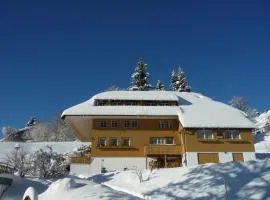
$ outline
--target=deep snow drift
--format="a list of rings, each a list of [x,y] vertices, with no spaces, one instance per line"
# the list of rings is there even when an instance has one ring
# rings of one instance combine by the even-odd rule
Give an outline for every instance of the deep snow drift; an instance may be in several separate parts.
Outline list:
[[[145,181],[140,183],[135,171],[126,171],[95,175],[91,179],[96,182],[103,184],[116,190],[123,191],[135,195],[144,199],[167,199],[181,199],[185,200],[204,199],[231,199],[236,200],[261,199],[270,199],[270,160],[260,160],[262,161],[238,162],[233,162],[221,164],[210,164],[187,168],[177,168],[154,170],[151,174],[149,170],[143,174]]]
[[[50,200],[54,199],[75,200],[101,200],[99,199],[108,200],[116,199],[123,200],[135,200],[140,198],[125,193],[113,190],[112,189],[102,185],[96,184],[88,180],[85,180],[76,178],[70,179],[72,178],[65,178],[57,181],[51,184],[49,188],[43,193],[39,196],[39,200]]]

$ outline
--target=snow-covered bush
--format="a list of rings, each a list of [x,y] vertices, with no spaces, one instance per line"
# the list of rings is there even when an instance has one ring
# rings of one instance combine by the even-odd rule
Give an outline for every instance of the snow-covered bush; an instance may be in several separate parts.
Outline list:
[[[79,152],[81,156],[85,155],[86,154],[90,154],[91,152],[91,147],[88,145],[80,145],[82,146],[78,147],[77,151]]]
[[[22,177],[23,177],[28,174],[29,174],[32,169],[31,165],[32,157],[31,153],[26,149],[22,147],[16,146],[14,150],[12,150],[8,155],[7,153],[5,162],[14,168],[14,172],[18,175]]]
[[[58,178],[67,175],[67,164],[64,159],[63,156],[53,151],[52,147],[47,145],[47,149],[40,149],[33,154],[33,175],[42,178],[46,179],[51,178]]]
[[[13,141],[13,137],[9,137],[12,136],[14,133],[15,135],[18,131],[18,129],[8,126],[4,126],[6,127],[2,127],[2,131],[5,141]]]

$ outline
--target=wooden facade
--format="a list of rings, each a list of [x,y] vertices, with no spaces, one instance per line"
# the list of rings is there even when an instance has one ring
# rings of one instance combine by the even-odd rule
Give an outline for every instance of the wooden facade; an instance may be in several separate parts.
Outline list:
[[[200,128],[188,128],[184,129],[181,124],[175,116],[169,117],[146,117],[122,116],[100,117],[92,118],[88,116],[83,116],[80,118],[72,119],[70,124],[76,132],[76,134],[79,134],[84,141],[91,141],[92,145],[91,153],[93,157],[148,157],[157,159],[155,166],[179,166],[179,164],[174,164],[180,162],[186,152],[197,152],[198,162],[200,164],[211,162],[215,163],[220,162],[219,157],[217,152],[235,152],[233,155],[233,160],[238,161],[245,159],[238,152],[254,152],[254,147],[251,129],[236,129],[239,133],[239,139],[233,139],[222,137],[222,133],[228,129],[220,129],[214,128],[209,130],[213,133],[211,138],[203,139],[197,137],[197,131],[202,129]],[[72,162],[91,162],[84,158],[74,158]],[[127,121],[134,122],[134,126],[126,127]],[[151,138],[155,138],[158,142],[157,144],[151,144]],[[170,140],[170,144],[161,143],[167,139]],[[160,123],[170,124],[160,127]],[[104,143],[99,144],[100,137]]]

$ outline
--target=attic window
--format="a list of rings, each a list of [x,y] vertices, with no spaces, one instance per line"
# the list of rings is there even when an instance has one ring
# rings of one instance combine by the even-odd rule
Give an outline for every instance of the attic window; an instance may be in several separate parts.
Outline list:
[[[159,123],[159,128],[162,129],[168,129],[172,128],[172,125],[171,120],[160,120]]]
[[[241,139],[240,132],[239,130],[225,130],[224,133],[225,139],[231,139],[233,140],[236,139],[234,140]]]
[[[202,129],[204,130],[198,130],[197,133],[197,138],[200,139],[205,140],[209,140],[214,139],[213,136],[212,130],[206,130]]]

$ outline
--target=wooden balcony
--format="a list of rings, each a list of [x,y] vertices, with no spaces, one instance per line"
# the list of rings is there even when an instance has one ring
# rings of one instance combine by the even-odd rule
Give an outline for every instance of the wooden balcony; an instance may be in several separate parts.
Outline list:
[[[83,156],[77,156],[71,157],[71,163],[74,164],[90,164],[91,162],[91,156],[89,155],[85,155]]]
[[[182,150],[181,145],[147,145],[149,146],[145,146],[144,149],[145,155],[178,155],[182,154]]]

